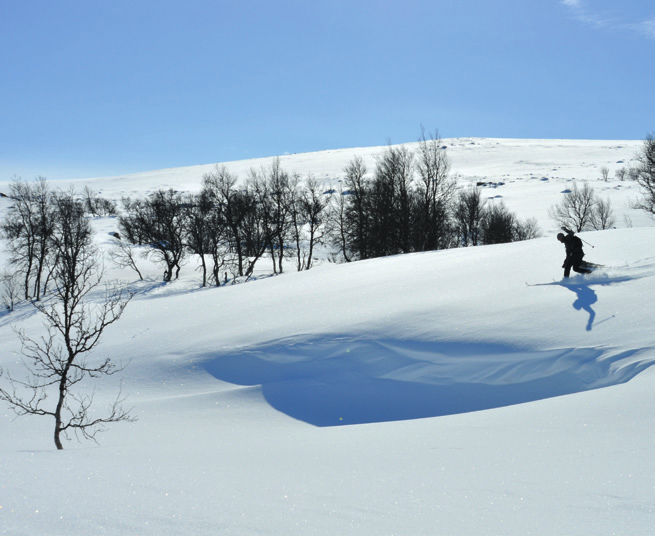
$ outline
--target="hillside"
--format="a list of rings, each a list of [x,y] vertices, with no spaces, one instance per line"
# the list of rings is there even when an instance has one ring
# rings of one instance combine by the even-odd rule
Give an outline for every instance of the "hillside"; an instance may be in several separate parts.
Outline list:
[[[629,165],[643,144],[641,140],[538,140],[475,138],[442,139],[451,163],[451,176],[457,176],[462,187],[472,183],[483,182],[491,184],[485,187],[490,199],[503,200],[521,218],[536,217],[545,232],[555,228],[545,212],[574,181],[589,181],[600,196],[611,198],[617,217],[617,227],[653,225],[653,221],[642,212],[630,209],[630,201],[637,197],[638,191],[633,183],[616,179],[616,171]],[[126,176],[91,179],[87,181],[56,181],[63,186],[76,186],[80,191],[86,183],[109,198],[134,197],[159,188],[172,188],[185,191],[197,191],[201,186],[202,176],[215,168],[216,163],[196,166],[149,171]],[[356,155],[363,159],[371,176],[374,172],[376,159],[387,147],[353,148],[280,156],[281,167],[291,173],[296,173],[305,178],[311,175],[325,182],[326,189],[335,187],[344,175],[343,169]],[[252,168],[257,170],[271,166],[272,158],[220,163],[244,180]],[[609,181],[601,180],[602,167],[608,169]],[[7,182],[0,181],[0,192],[7,190]],[[414,149],[416,144],[404,144],[410,149]]]
[[[449,139],[453,169],[463,181],[505,182],[489,189],[489,197],[502,196],[511,210],[538,218],[545,236],[526,242],[405,255],[340,265],[325,263],[311,270],[214,289],[198,289],[197,273],[185,266],[181,280],[163,285],[154,266],[120,321],[109,328],[96,354],[128,364],[123,374],[97,385],[96,404],[111,400],[120,384],[139,421],[113,425],[95,444],[70,442],[64,452],[53,451],[50,422],[36,418],[15,420],[8,408],[0,407],[0,535],[152,534],[299,535],[456,535],[650,534],[655,500],[655,463],[652,459],[655,343],[652,326],[655,309],[655,224],[628,204],[638,193],[629,182],[600,180],[599,167],[625,165],[640,143]],[[545,213],[573,179],[586,179],[611,199],[617,213],[617,229],[583,234],[588,258],[606,266],[591,275],[561,281],[563,250]],[[207,165],[86,181],[109,198],[143,194],[157,187],[196,190]],[[373,171],[376,148],[284,156],[284,167],[335,182],[352,154],[366,155]],[[19,365],[17,327],[38,335],[43,329],[33,307],[23,304],[13,313],[0,316],[0,367],[13,370]],[[97,219],[98,244],[105,249],[116,221]],[[227,163],[239,176],[267,161]],[[111,271],[112,275],[133,281],[133,274]]]

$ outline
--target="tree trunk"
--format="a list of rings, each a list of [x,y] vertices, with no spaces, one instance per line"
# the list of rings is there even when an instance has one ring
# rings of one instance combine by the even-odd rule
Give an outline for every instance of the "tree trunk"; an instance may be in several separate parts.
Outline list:
[[[66,391],[66,381],[67,379],[65,371],[59,384],[59,397],[55,412],[55,417],[54,440],[57,450],[63,450],[63,446],[60,438],[62,425],[62,421],[61,414],[65,397]]]

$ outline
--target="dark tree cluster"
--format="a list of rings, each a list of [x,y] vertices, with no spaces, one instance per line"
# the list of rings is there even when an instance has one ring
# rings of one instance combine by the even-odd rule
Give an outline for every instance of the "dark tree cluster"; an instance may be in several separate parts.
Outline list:
[[[251,170],[243,182],[224,167],[218,167],[204,176],[199,194],[185,194],[172,190],[158,190],[144,199],[124,199],[119,222],[122,241],[114,255],[122,264],[138,271],[131,251],[125,244],[136,246],[163,266],[165,282],[176,279],[184,263],[191,256],[199,260],[203,284],[221,285],[229,271],[234,278],[251,276],[257,263],[267,258],[273,273],[281,273],[290,259],[299,271],[311,268],[317,245],[331,245],[342,260],[349,261],[405,253],[528,239],[538,235],[535,221],[521,222],[502,203],[485,206],[478,190],[460,191],[456,179],[450,177],[450,162],[438,134],[427,138],[424,131],[414,152],[403,146],[389,146],[379,157],[370,178],[364,161],[356,156],[345,168],[340,191],[322,191],[320,183],[311,177],[302,180],[284,170],[276,158],[268,169]]]
[[[22,298],[39,300],[46,286],[53,267],[52,240],[54,229],[54,213],[53,196],[45,179],[41,177],[30,183],[18,180],[11,183],[9,196],[13,201],[2,223],[2,235],[8,244],[9,262],[12,272],[21,278]]]
[[[519,220],[506,206],[502,201],[498,203],[494,200],[490,203],[482,197],[482,190],[476,186],[459,192],[454,209],[454,217],[457,228],[457,236],[461,246],[472,246],[505,243],[532,239],[541,235],[535,218],[530,218],[524,221]]]
[[[38,301],[46,293],[61,256],[56,247],[58,237],[57,233],[63,214],[60,209],[64,200],[74,205],[79,218],[85,219],[90,216],[105,216],[115,214],[115,205],[111,201],[104,199],[87,187],[81,197],[71,192],[52,191],[44,177],[38,177],[32,183],[18,179],[10,183],[8,198],[12,200],[7,213],[0,224],[0,235],[6,241],[11,271],[11,279],[5,273],[4,282],[11,280],[13,286],[25,300],[31,299]]]
[[[285,172],[277,158],[268,169],[252,170],[243,184],[223,166],[204,176],[201,191],[196,194],[184,194],[171,190],[158,190],[145,199],[123,199],[124,212],[119,218],[121,237],[133,245],[146,246],[145,254],[153,257],[165,266],[164,278],[167,282],[178,277],[182,265],[191,254],[199,258],[203,287],[209,283],[217,286],[221,284],[221,274],[227,270],[235,277],[252,276],[256,263],[266,256],[271,260],[273,273],[282,273],[286,258],[294,258],[297,270],[305,270],[311,267],[315,247],[322,242],[328,199],[319,188],[319,183],[311,178],[301,183],[299,177]]]
[[[372,178],[366,179],[367,168],[361,158],[355,158],[345,168],[344,188],[334,210],[331,236],[332,244],[339,248],[346,261],[404,253],[525,240],[537,236],[539,232],[534,220],[522,222],[502,203],[486,206],[479,189],[459,190],[456,180],[449,176],[450,166],[445,147],[437,134],[427,138],[424,132],[415,153],[403,146],[397,147],[389,146],[377,160]]]

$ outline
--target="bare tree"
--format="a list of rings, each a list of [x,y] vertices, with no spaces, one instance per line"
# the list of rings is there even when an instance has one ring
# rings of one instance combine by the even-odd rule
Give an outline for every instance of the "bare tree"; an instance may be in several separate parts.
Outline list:
[[[523,221],[517,221],[515,225],[514,232],[514,241],[520,241],[533,239],[541,236],[541,231],[539,227],[538,222],[536,218],[529,218]]]
[[[459,239],[462,246],[475,246],[480,243],[482,230],[482,223],[485,211],[484,209],[485,203],[481,196],[481,189],[474,187],[460,192],[458,201],[455,210],[455,221],[458,228]]]
[[[122,269],[129,268],[135,271],[142,281],[144,278],[137,264],[136,259],[135,246],[124,242],[120,238],[114,237],[114,243],[112,248],[108,252],[110,259],[115,266]]]
[[[572,190],[566,193],[560,203],[549,208],[547,213],[550,218],[557,222],[559,226],[568,228],[579,232],[587,228],[591,223],[595,207],[597,203],[597,199],[594,193],[594,189],[585,182],[581,190],[575,183]]]
[[[415,219],[416,250],[424,251],[450,247],[452,231],[451,218],[452,207],[457,185],[456,180],[449,177],[450,165],[445,146],[436,130],[428,139],[423,128],[419,141],[417,161],[417,171],[419,179],[417,197],[417,212]]]
[[[481,238],[482,244],[491,244],[508,243],[513,241],[515,237],[515,229],[517,224],[517,220],[515,215],[509,211],[503,201],[497,204],[495,203],[485,209],[483,215],[481,222]]]
[[[268,220],[270,224],[270,249],[274,272],[283,273],[283,260],[290,238],[290,233],[292,226],[292,211],[294,210],[297,199],[299,176],[291,175],[282,168],[279,157],[274,159],[268,170],[262,170],[262,175],[266,183],[267,199],[260,199],[260,205],[268,209]]]
[[[123,288],[107,287],[99,303],[94,295],[102,280],[102,267],[97,253],[93,247],[90,224],[84,217],[83,207],[70,195],[58,194],[54,199],[56,225],[52,241],[57,260],[53,272],[54,289],[43,301],[33,304],[43,316],[48,335],[37,338],[30,336],[23,330],[18,332],[22,345],[26,375],[23,380],[6,373],[9,387],[0,386],[0,399],[7,401],[17,415],[36,415],[54,418],[54,441],[57,449],[63,449],[62,436],[67,437],[69,432],[91,440],[110,423],[134,420],[123,407],[120,393],[105,416],[98,416],[90,410],[94,402],[93,394],[79,392],[82,380],[114,374],[120,370],[109,358],[93,360],[90,354],[96,348],[105,329],[119,319],[132,295]]]
[[[186,246],[193,254],[197,255],[200,261],[200,267],[202,274],[202,287],[207,286],[208,273],[207,260],[206,256],[211,252],[211,244],[210,235],[213,231],[212,226],[212,212],[214,208],[212,201],[206,190],[202,190],[198,195],[189,195],[185,198],[184,207],[184,242]]]
[[[14,272],[7,272],[0,273],[0,302],[6,311],[13,311],[16,304],[20,299],[20,292],[18,280],[18,275]]]
[[[214,207],[218,212],[214,213],[215,221],[215,231],[212,236],[214,243],[213,253],[218,256],[224,239],[218,237],[221,233],[220,229],[224,227],[224,238],[227,245],[226,249],[232,252],[235,258],[237,275],[244,276],[245,240],[246,232],[244,228],[248,215],[253,213],[255,209],[254,199],[248,190],[237,187],[238,177],[230,173],[225,166],[221,167],[217,166],[214,171],[203,176],[203,190],[206,191]],[[219,264],[216,257],[214,264],[215,269]]]
[[[268,248],[273,253],[277,234],[280,230],[276,214],[275,201],[270,189],[271,183],[264,174],[259,173],[253,169],[250,173],[246,184],[245,195],[249,200],[250,210],[246,211],[243,223],[243,250],[248,262],[245,272],[246,277],[252,276],[256,264],[262,257]],[[276,258],[272,255],[274,269],[276,269]]]
[[[604,200],[597,198],[590,220],[590,225],[596,230],[603,230],[611,228],[615,225],[616,220],[609,198]]]
[[[414,154],[404,146],[389,146],[377,159],[375,173],[369,192],[371,206],[370,231],[371,256],[377,257],[401,253],[411,252],[412,224],[411,218],[413,197],[412,192],[414,168]]]
[[[30,183],[17,179],[10,184],[10,196],[13,201],[2,223],[2,235],[8,242],[9,247],[10,263],[18,273],[22,274],[24,295],[25,299],[33,298],[39,300],[43,291],[44,281],[47,276],[47,268],[51,235],[53,231],[53,224],[51,198],[51,193],[45,178],[41,177]]]
[[[116,215],[116,205],[111,201],[101,197],[87,185],[85,185],[82,195],[85,211],[88,214],[95,217],[98,216],[111,216]]]
[[[164,279],[167,283],[172,280],[174,274],[178,278],[181,265],[187,254],[187,249],[184,238],[185,234],[184,208],[181,193],[170,190],[156,190],[148,199],[132,201],[128,199],[123,201],[126,213],[118,219],[121,230],[121,236],[125,237],[131,244],[150,246],[145,255],[152,255],[165,265]]]
[[[635,207],[643,210],[655,216],[655,134],[652,133],[647,135],[642,148],[636,159],[637,163],[636,167],[631,170],[630,178],[634,180],[641,188],[643,194],[643,198],[635,203]]]
[[[330,238],[330,243],[337,251],[336,256],[341,255],[346,263],[354,260],[351,256],[349,245],[351,236],[348,225],[347,212],[350,206],[347,200],[347,196],[351,195],[350,190],[345,190],[342,182],[338,190],[332,193],[329,202],[327,209],[327,233]]]
[[[327,197],[322,194],[319,182],[310,176],[301,189],[295,204],[295,208],[292,212],[292,217],[297,254],[297,271],[307,270],[311,268],[314,250],[315,246],[322,241],[326,217]]]
[[[334,199],[334,208],[335,222],[338,222],[336,235],[344,257],[347,262],[354,258],[365,259],[370,257],[371,213],[370,206],[371,200],[370,187],[365,178],[367,171],[366,165],[361,157],[356,156],[344,167],[345,177],[344,181],[345,186]]]

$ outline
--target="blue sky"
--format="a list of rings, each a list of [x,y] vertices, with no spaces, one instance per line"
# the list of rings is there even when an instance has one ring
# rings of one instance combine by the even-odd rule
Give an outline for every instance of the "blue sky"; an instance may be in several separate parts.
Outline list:
[[[641,139],[655,128],[655,2],[651,0],[183,0],[0,0],[0,180],[41,176],[51,179],[109,176],[163,168],[330,149],[416,141],[423,125],[429,132],[438,129],[442,137],[479,137]]]

